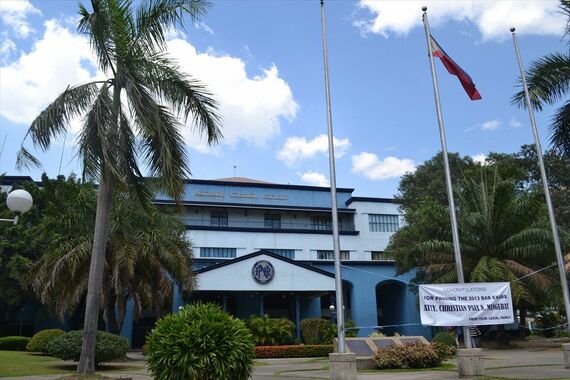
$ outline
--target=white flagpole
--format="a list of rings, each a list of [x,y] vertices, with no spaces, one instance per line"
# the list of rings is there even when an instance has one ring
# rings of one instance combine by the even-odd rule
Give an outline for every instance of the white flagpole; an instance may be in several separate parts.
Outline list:
[[[333,132],[330,93],[328,65],[328,58],[325,17],[324,0],[320,0],[321,8],[322,40],[323,47],[325,84],[328,137],[328,147],[332,209],[332,222],[335,276],[335,290],[337,317],[338,343],[338,353],[345,353],[345,335],[344,314],[342,284],[341,270],[340,265],[340,247],[338,223],[338,212],[336,190],[336,179],[334,153]]]
[[[446,182],[449,204],[449,208],[451,223],[456,269],[459,283],[465,283],[464,277],[461,254],[458,228],[451,177],[448,158],[446,139],[440,101],[437,77],[435,67],[431,42],[431,38],[427,13],[427,7],[422,7],[423,15],[423,20],[426,39],[428,47],[430,67],[431,71],[436,109],[437,118],[438,122],[442,152]],[[469,326],[463,326],[463,335],[466,348],[472,348],[469,329]]]
[[[551,200],[548,184],[542,153],[538,131],[536,125],[533,108],[531,104],[522,60],[514,26],[510,30],[512,34],[516,55],[521,77],[525,96],[525,102],[529,117],[534,139],[544,191],[552,232],[554,245],[561,283],[567,321],[565,330],[570,331],[570,298],[566,273],[564,267],[564,262],[554,212]]]

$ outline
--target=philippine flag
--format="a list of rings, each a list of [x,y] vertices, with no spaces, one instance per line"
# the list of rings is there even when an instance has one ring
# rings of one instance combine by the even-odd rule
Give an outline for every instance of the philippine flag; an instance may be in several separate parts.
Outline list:
[[[456,63],[453,60],[441,47],[434,38],[430,34],[430,42],[432,50],[433,56],[440,58],[440,59],[447,70],[450,74],[457,76],[461,84],[471,100],[480,100],[481,96],[475,86],[470,76]]]

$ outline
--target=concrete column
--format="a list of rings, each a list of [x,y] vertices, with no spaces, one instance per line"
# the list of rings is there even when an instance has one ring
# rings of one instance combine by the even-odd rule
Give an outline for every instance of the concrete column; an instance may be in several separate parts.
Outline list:
[[[357,380],[356,353],[329,353],[329,380]]]
[[[295,326],[296,336],[297,338],[301,338],[300,324],[301,320],[301,310],[300,297],[297,293],[297,295],[295,295]]]
[[[184,306],[184,302],[182,298],[182,296],[179,290],[179,285],[175,282],[173,281],[173,285],[172,300],[173,298],[172,305],[172,313],[176,313],[178,311],[179,307]]]
[[[264,295],[260,294],[259,297],[259,314],[262,318],[264,315]]]
[[[563,353],[565,366],[566,369],[570,369],[570,343],[563,343],[562,346]]]
[[[228,296],[224,294],[222,297],[222,301],[223,307],[224,312],[227,312],[228,308]]]
[[[128,339],[130,345],[132,345],[133,322],[134,316],[134,303],[132,299],[128,299],[126,307],[125,314],[122,326],[121,325],[120,335]]]
[[[469,378],[479,376],[483,376],[483,352],[481,348],[473,348],[469,349],[457,349],[458,377],[463,378]]]

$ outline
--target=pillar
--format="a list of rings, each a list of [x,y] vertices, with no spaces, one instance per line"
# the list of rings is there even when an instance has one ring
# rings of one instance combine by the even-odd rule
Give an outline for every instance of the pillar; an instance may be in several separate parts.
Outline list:
[[[264,295],[260,294],[259,297],[259,314],[262,318],[264,315]]]
[[[180,307],[184,306],[184,302],[181,295],[179,285],[175,282],[173,280],[172,305],[172,313],[174,313],[178,312],[179,307]]]
[[[457,352],[458,378],[471,378],[479,376],[483,376],[483,352],[481,348],[473,348],[469,349],[458,349]],[[465,338],[469,340],[469,337]]]
[[[301,321],[301,305],[300,298],[301,298],[297,293],[295,296],[295,321],[296,337],[300,339],[301,337],[300,323]]]
[[[126,306],[125,314],[122,326],[121,325],[120,335],[124,337],[129,341],[129,345],[132,345],[133,322],[134,316],[134,303],[132,299],[128,299]]]
[[[225,293],[222,297],[222,301],[223,307],[224,312],[227,312],[228,310],[228,297]]]

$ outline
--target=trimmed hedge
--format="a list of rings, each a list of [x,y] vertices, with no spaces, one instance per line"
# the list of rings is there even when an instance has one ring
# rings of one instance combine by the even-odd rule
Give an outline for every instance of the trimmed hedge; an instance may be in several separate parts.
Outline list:
[[[127,339],[123,337],[102,331],[97,331],[96,339],[95,358],[96,366],[100,363],[112,361],[125,358],[129,345]],[[83,331],[79,330],[65,333],[52,340],[47,346],[47,354],[64,360],[80,361]]]
[[[35,334],[27,345],[26,348],[27,351],[36,352],[41,352],[45,354],[47,353],[47,345],[53,340],[59,336],[65,333],[63,330],[57,329],[47,329],[39,332]]]
[[[431,345],[434,350],[441,361],[445,361],[451,359],[456,353],[456,349],[455,347],[444,344],[437,342],[432,342]]]
[[[26,345],[30,342],[31,338],[27,337],[15,336],[9,336],[0,338],[0,350],[13,351],[26,351]]]
[[[333,352],[333,345],[289,345],[287,346],[259,346],[255,347],[256,358],[288,358],[311,357],[328,357],[328,354]]]
[[[422,343],[418,342],[404,345],[403,346],[395,345],[379,349],[375,356],[373,358],[374,367],[378,369],[398,369],[421,368],[431,368],[439,366],[442,361],[438,356],[433,347],[429,344]]]

